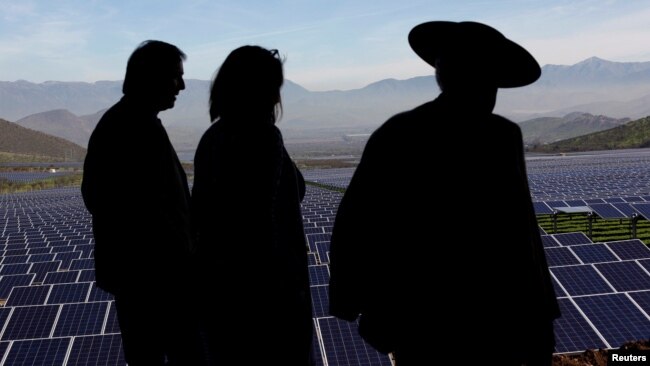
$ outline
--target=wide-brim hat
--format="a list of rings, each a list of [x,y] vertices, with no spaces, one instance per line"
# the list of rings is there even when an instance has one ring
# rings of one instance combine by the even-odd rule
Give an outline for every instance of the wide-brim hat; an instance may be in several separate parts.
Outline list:
[[[408,37],[410,46],[422,59],[435,68],[438,59],[447,57],[451,60],[462,60],[463,65],[469,65],[480,68],[493,77],[499,88],[509,88],[525,86],[537,80],[541,74],[540,66],[530,53],[514,42],[508,39],[495,29],[482,23],[470,22],[433,21],[419,24],[411,30]]]

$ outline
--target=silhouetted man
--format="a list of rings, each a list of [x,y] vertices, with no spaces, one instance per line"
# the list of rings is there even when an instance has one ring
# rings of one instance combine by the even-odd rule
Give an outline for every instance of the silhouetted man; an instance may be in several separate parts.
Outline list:
[[[189,358],[200,355],[192,347],[196,345],[185,305],[189,300],[185,289],[189,258],[192,246],[189,210],[189,192],[186,176],[165,130],[157,116],[159,112],[173,107],[178,93],[185,88],[182,63],[186,55],[175,46],[161,41],[144,41],[133,53],[128,62],[123,88],[124,97],[104,114],[90,137],[84,168],[82,191],[84,201],[93,218],[93,231],[95,239],[96,285],[113,294],[121,331],[126,360],[130,366],[145,365],[191,365],[197,363]]]
[[[340,205],[333,230],[331,256],[330,310],[333,315],[351,321],[360,316],[360,334],[379,351],[394,354],[398,366],[446,364],[550,365],[554,346],[553,321],[559,314],[528,189],[521,131],[516,124],[492,113],[498,88],[520,87],[534,82],[541,75],[539,65],[528,52],[489,26],[472,22],[428,22],[415,27],[409,34],[410,45],[419,56],[435,68],[441,94],[434,100],[391,118],[370,137],[358,167]]]

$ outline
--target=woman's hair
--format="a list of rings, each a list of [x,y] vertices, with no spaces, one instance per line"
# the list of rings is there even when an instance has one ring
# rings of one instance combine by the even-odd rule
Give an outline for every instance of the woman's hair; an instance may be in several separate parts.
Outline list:
[[[232,115],[236,116],[241,115],[270,118],[273,123],[278,119],[282,109],[280,94],[280,89],[283,83],[283,62],[279,56],[277,50],[270,50],[257,46],[246,45],[236,49],[230,53],[219,69],[212,83],[210,94],[210,117],[213,122],[222,117]]]

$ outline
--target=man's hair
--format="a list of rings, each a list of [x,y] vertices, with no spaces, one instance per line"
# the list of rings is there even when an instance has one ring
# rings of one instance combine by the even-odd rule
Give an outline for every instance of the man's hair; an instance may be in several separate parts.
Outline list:
[[[156,85],[157,80],[175,70],[175,66],[186,59],[186,55],[177,47],[171,44],[165,42],[154,40],[148,40],[141,43],[132,54],[128,60],[126,72],[122,90],[124,94],[131,94],[149,90]]]

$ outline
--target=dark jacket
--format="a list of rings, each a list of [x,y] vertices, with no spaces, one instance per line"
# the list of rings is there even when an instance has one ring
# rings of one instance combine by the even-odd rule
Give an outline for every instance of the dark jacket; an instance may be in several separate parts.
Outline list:
[[[529,192],[523,150],[522,135],[517,125],[497,115],[475,113],[465,105],[449,100],[443,93],[438,99],[391,118],[371,136],[355,173],[338,209],[331,242],[330,313],[341,318],[354,321],[360,313],[361,334],[382,352],[394,351],[397,343],[435,344],[442,348],[464,345],[469,336],[479,335],[484,345],[493,347],[491,335],[497,328],[510,337],[524,338],[539,325],[546,328],[559,314]]]
[[[103,289],[115,293],[125,287],[166,282],[184,273],[184,267],[192,248],[189,205],[190,196],[186,176],[161,122],[154,113],[144,111],[139,104],[124,97],[104,114],[90,137],[84,168],[82,195],[87,208],[92,215],[95,244],[95,261],[97,285]]]
[[[251,129],[251,121],[230,120],[222,118],[211,126],[202,137],[195,156],[195,177],[192,192],[192,207],[197,230],[198,253],[204,286],[206,311],[210,326],[208,332],[218,345],[219,359],[225,362],[229,356],[235,357],[230,361],[249,364],[268,362],[270,356],[265,352],[275,352],[288,365],[306,363],[312,333],[311,304],[307,266],[307,248],[303,229],[300,203],[305,193],[304,179],[285,150],[280,132],[273,124],[261,121]],[[243,341],[237,334],[265,340],[257,346],[255,352],[244,351],[244,356],[236,351],[249,347],[249,340]],[[208,302],[215,297],[217,302]]]

